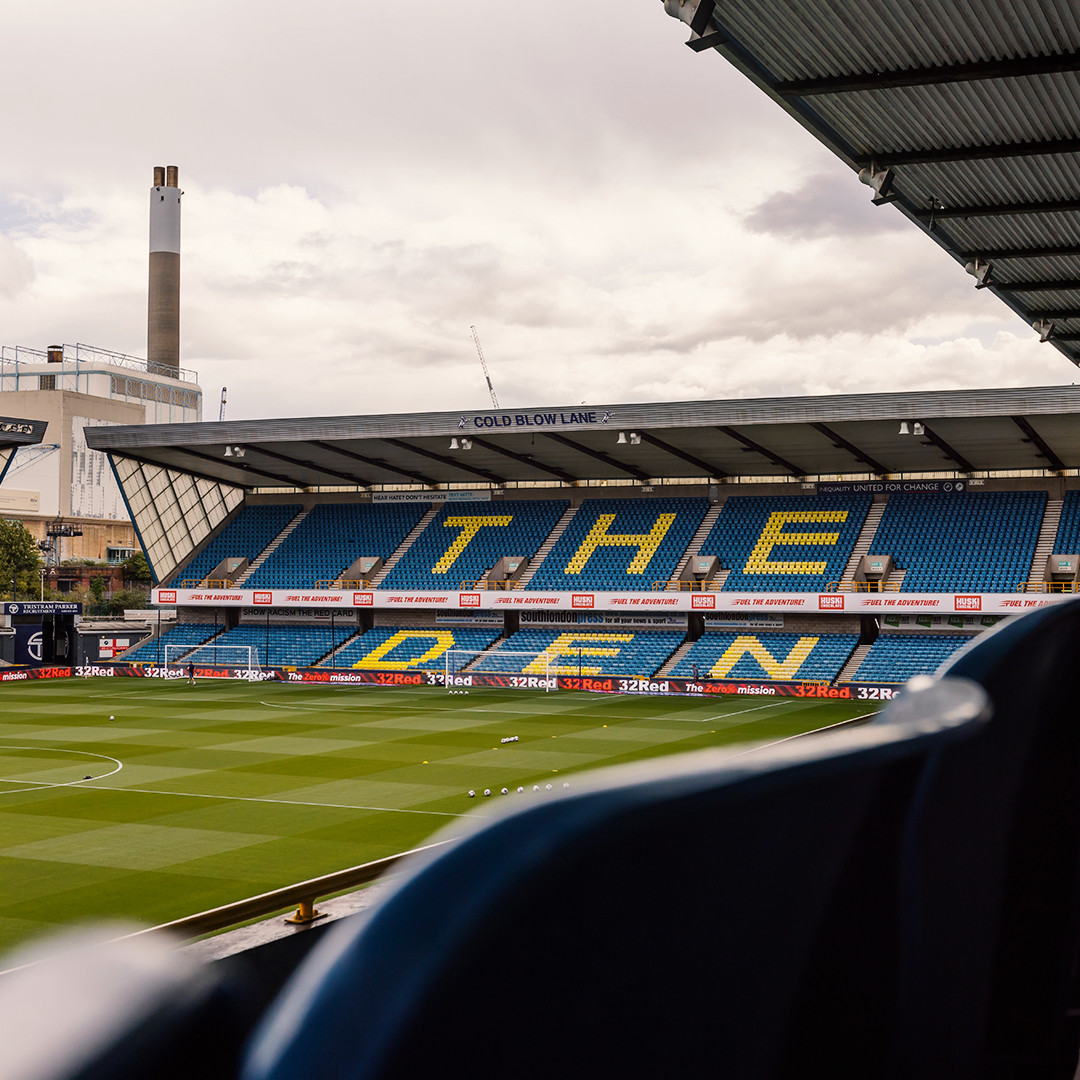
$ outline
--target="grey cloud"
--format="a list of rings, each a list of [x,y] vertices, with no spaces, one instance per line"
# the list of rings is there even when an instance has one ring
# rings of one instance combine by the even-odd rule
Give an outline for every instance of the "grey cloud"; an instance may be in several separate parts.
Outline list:
[[[823,173],[809,177],[796,191],[775,193],[752,209],[743,220],[750,232],[803,239],[833,236],[868,236],[912,227],[889,205],[873,206],[869,189],[858,183],[854,175],[835,175]]]

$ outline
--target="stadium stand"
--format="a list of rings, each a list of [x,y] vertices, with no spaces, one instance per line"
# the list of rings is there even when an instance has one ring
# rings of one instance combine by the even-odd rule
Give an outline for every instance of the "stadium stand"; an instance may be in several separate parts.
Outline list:
[[[200,663],[213,662],[219,648],[237,646],[255,648],[259,666],[311,666],[340,646],[357,632],[355,622],[351,626],[338,624],[331,629],[331,624],[319,625],[272,625],[268,627],[251,625],[234,628],[214,640],[213,645],[189,654],[185,659]]]
[[[428,503],[382,504],[331,504],[316,504],[300,524],[244,583],[244,588],[270,588],[313,587],[317,581],[335,580],[361,556],[389,557],[429,509]]]
[[[718,556],[721,567],[729,571],[723,587],[724,591],[821,591],[828,582],[840,580],[872,501],[871,495],[853,494],[840,496],[733,496],[728,498],[698,554]]]
[[[249,505],[245,504],[237,516],[184,566],[174,576],[176,581],[188,580],[202,581],[227,557],[243,557],[253,561],[303,508],[297,504]]]
[[[708,500],[698,498],[653,498],[637,500],[617,499],[586,499],[568,526],[527,585],[530,590],[563,590],[586,589],[611,590],[648,590],[658,581],[667,582],[708,509]]]
[[[1066,493],[1063,502],[1060,521],[1053,548],[1053,554],[1080,554],[1080,490],[1074,490]]]
[[[500,635],[498,629],[460,628],[442,627],[427,629],[392,627],[378,627],[364,633],[337,652],[333,659],[333,666],[389,670],[415,669],[424,667],[441,668],[445,666],[445,654],[452,649],[457,651],[458,666],[471,661],[476,655],[495,641]]]
[[[193,649],[207,641],[224,628],[220,625],[197,623],[182,623],[166,630],[156,637],[144,641],[123,655],[123,661],[143,663],[164,661],[166,645],[175,646],[190,645]],[[170,660],[176,657],[175,648]]]
[[[971,642],[972,638],[966,635],[944,635],[889,633],[878,637],[849,681],[856,683],[902,683],[915,676],[933,674],[958,651]]]
[[[482,579],[501,557],[508,556],[533,557],[568,505],[567,500],[543,500],[472,504],[448,503],[443,507],[382,581],[380,589],[431,589],[460,588],[463,582],[471,583]]]
[[[858,643],[857,634],[822,634],[768,633],[708,632],[698,639],[669,673],[675,677],[692,678],[696,667],[700,678],[721,678],[764,680],[834,680]]]
[[[1011,592],[1028,577],[1047,496],[1045,490],[948,495],[906,493],[891,496],[870,549],[873,555],[891,555],[899,568],[905,570],[901,592]]]
[[[661,667],[684,638],[680,631],[644,631],[616,630],[608,631],[567,629],[520,629],[477,661],[472,670],[485,673],[516,674],[615,675],[633,677],[650,677]]]

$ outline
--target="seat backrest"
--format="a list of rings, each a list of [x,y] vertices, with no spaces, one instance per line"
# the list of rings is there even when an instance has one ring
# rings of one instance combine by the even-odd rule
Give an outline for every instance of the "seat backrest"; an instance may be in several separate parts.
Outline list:
[[[932,760],[916,803],[902,858],[904,963],[896,1052],[908,1075],[928,1078],[1073,1077],[1077,1060],[1075,969],[1080,948],[1080,734],[1075,673],[1080,650],[1080,601],[1048,608],[998,630],[955,661],[948,674],[978,681],[990,695],[994,718],[962,746],[940,748]]]
[[[747,752],[708,751],[600,773],[564,794],[529,796],[412,870],[368,921],[338,928],[307,960],[257,1033],[243,1072],[247,1080],[400,1077],[507,1071],[529,1077],[561,1072],[624,1076],[722,1075],[728,1078],[829,1076],[838,1080],[883,1074],[895,1005],[898,853],[911,799],[928,756],[938,746],[971,733],[986,701],[972,684],[947,681],[907,695],[876,723]]]

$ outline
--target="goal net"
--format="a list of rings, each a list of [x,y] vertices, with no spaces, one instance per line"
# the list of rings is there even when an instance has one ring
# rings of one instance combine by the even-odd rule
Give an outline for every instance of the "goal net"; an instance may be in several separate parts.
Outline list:
[[[262,672],[258,647],[249,645],[216,645],[211,642],[199,646],[166,643],[164,655],[164,664],[171,677],[185,675],[189,664],[193,663],[198,666],[226,667],[232,670],[235,676],[258,680]]]
[[[505,676],[512,680],[511,686],[538,688],[548,691],[557,690],[557,669],[552,665],[547,652],[503,650],[496,650],[479,654],[474,650],[451,650],[444,653],[444,684],[447,689],[455,689],[461,686],[468,676],[476,674]]]

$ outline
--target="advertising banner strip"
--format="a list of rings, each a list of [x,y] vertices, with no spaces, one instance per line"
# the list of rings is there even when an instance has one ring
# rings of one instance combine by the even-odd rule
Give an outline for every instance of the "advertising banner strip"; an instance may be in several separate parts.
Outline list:
[[[1072,594],[857,593],[849,592],[798,593],[673,592],[599,592],[466,591],[458,590],[402,592],[390,590],[351,591],[331,590],[215,590],[154,588],[152,602],[167,606],[257,609],[307,608],[340,615],[367,608],[413,611],[431,610],[540,611],[606,611],[614,613],[732,612],[851,613],[1009,614],[1033,610],[1072,599]]]
[[[837,688],[819,683],[665,678],[638,678],[619,676],[550,676],[515,674],[458,673],[450,676],[451,687],[535,690],[573,690],[598,693],[674,695],[711,697],[721,695],[837,700],[885,701],[899,695],[900,685],[846,684]],[[209,664],[195,664],[195,678],[236,679],[311,684],[401,686],[446,686],[446,673],[440,669],[394,671],[314,668],[303,669],[269,668],[253,672],[243,668]],[[132,677],[178,679],[187,677],[186,665],[180,664],[169,667],[119,663],[60,669],[36,669],[42,671],[89,677]],[[36,674],[34,669],[21,669],[20,678],[58,677]]]

